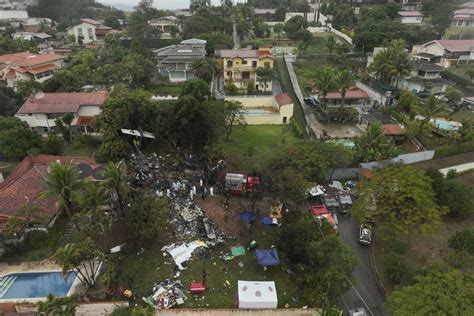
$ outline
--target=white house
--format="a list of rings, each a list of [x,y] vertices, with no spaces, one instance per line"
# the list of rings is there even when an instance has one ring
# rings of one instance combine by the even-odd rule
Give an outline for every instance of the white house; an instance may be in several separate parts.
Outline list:
[[[0,56],[0,82],[3,80],[8,87],[15,88],[15,83],[20,80],[34,80],[38,82],[43,82],[51,78],[52,78],[54,72],[62,68],[63,64],[64,56],[53,54],[35,54],[27,52],[20,52],[22,53],[9,54]]]
[[[161,34],[160,33],[161,38],[165,39],[169,39],[173,38],[173,28],[178,27],[177,22],[178,18],[174,16],[164,16],[166,17],[162,17],[148,21],[149,25],[159,30]]]
[[[434,40],[421,45],[413,45],[412,54],[417,58],[419,57],[446,68],[460,64],[467,64],[474,59],[474,40]]]
[[[88,44],[102,39],[114,30],[112,28],[103,25],[103,21],[100,21],[86,18],[80,20],[81,22],[80,24],[67,28],[67,34],[75,37],[76,43]]]
[[[400,86],[414,93],[419,93],[427,90],[429,84],[431,93],[445,92],[449,85],[453,84],[453,82],[449,80],[445,79],[441,77],[441,72],[445,69],[438,65],[429,62],[423,59],[417,59],[412,62],[413,66],[412,70],[409,76],[401,78],[400,82]]]
[[[26,10],[0,10],[0,22],[7,22],[17,20],[26,19],[28,18],[28,14]]]
[[[107,92],[103,91],[98,92],[64,93],[34,93],[29,97],[18,111],[15,116],[28,124],[30,128],[40,134],[44,134],[53,131],[56,125],[55,120],[67,113],[74,113],[74,119],[71,126],[81,130],[85,133],[93,133],[94,130],[90,123],[101,113],[101,109],[107,98]]]
[[[424,15],[421,13],[417,11],[399,11],[398,14],[401,18],[401,23],[404,24],[421,24]]]

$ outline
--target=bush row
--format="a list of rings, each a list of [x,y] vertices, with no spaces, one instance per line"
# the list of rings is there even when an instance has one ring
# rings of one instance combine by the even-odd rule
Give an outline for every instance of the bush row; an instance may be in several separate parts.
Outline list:
[[[444,145],[437,148],[435,152],[434,158],[439,158],[470,152],[474,152],[474,141],[470,141],[468,142],[460,143],[458,144]]]
[[[462,76],[452,72],[446,70],[441,72],[441,76],[446,79],[452,80],[453,81],[457,84],[461,86],[467,87],[473,85],[472,81]]]

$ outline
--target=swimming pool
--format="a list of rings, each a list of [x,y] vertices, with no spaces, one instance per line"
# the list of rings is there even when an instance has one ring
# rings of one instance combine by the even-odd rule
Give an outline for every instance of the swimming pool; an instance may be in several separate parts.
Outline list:
[[[461,123],[454,121],[448,121],[441,118],[435,118],[430,120],[436,127],[443,130],[452,131],[458,131],[462,125]]]
[[[240,111],[240,113],[244,115],[267,115],[274,114],[274,112],[268,110],[256,109],[245,109]]]
[[[63,297],[67,295],[77,277],[76,272],[72,272],[65,281],[62,272],[36,272],[34,273],[14,273],[3,276],[0,282],[0,299],[15,299],[38,298],[46,297],[50,293],[56,296]]]

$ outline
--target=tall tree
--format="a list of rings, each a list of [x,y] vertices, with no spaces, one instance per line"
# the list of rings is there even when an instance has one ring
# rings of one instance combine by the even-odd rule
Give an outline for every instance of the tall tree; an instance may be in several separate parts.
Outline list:
[[[245,125],[245,119],[241,111],[242,109],[242,104],[237,101],[233,101],[225,100],[223,104],[223,110],[222,110],[224,118],[224,127],[226,134],[226,140],[229,142],[231,139],[231,135],[234,125]]]
[[[363,180],[358,184],[357,193],[359,197],[353,207],[352,212],[361,223],[367,217],[375,219],[381,235],[390,238],[394,236],[406,235],[411,231],[416,229],[423,233],[431,233],[440,228],[442,224],[441,217],[446,211],[435,204],[434,200],[435,196],[431,186],[431,180],[421,171],[411,167],[405,167],[401,168],[387,168],[377,172],[372,178]]]
[[[40,148],[41,140],[40,136],[38,134],[31,130],[27,123],[15,117],[6,117],[0,116],[0,156],[12,160],[16,160],[24,158],[31,149]]]
[[[342,71],[338,72],[337,79],[337,85],[341,94],[341,111],[343,108],[347,90],[351,88],[354,84],[354,82],[352,74],[348,69],[343,69]]]
[[[273,76],[273,69],[269,67],[259,67],[258,69],[257,67],[256,73],[259,81],[263,82],[264,86],[264,93],[266,93],[267,89],[267,83],[271,81]]]
[[[337,45],[337,41],[336,36],[332,33],[330,33],[328,37],[327,37],[325,41],[325,45],[328,51],[331,57]]]
[[[212,59],[203,58],[196,60],[191,66],[191,67],[195,74],[197,78],[209,83],[212,79],[213,77],[219,70],[218,64]]]
[[[124,161],[118,163],[110,162],[107,165],[105,173],[106,179],[104,182],[104,186],[107,190],[108,195],[112,198],[117,202],[119,211],[116,215],[121,218],[124,214],[125,205],[124,205],[130,189],[128,183],[128,178],[126,168]]]
[[[314,80],[315,87],[318,89],[318,94],[320,98],[321,105],[325,108],[327,102],[326,97],[328,93],[336,89],[336,76],[334,68],[327,66],[323,66],[316,70]]]
[[[411,315],[474,315],[474,280],[472,276],[468,275],[464,275],[458,270],[448,270],[446,271],[439,267],[432,267],[420,275],[415,277],[415,284],[409,286],[401,287],[392,292],[388,300],[388,309],[392,312],[394,316]]]
[[[442,101],[431,95],[422,102],[421,102],[416,106],[415,111],[415,112],[423,117],[422,125],[424,126],[425,124],[429,123],[431,119],[442,113],[445,109],[445,105]]]
[[[87,238],[79,243],[70,243],[61,248],[57,249],[54,256],[56,263],[60,265],[65,279],[67,279],[72,272],[76,271],[78,277],[84,285],[85,284],[89,288],[95,288],[100,261],[104,259],[105,257],[104,253],[99,249],[90,238]]]
[[[157,236],[157,234],[162,230],[162,226],[166,223],[171,206],[166,198],[158,198],[152,194],[146,194],[141,196],[133,201],[127,214],[127,221],[141,240],[149,240]]]
[[[45,182],[47,186],[47,190],[41,193],[41,198],[50,198],[52,197],[58,199],[59,206],[64,208],[69,218],[72,219],[75,209],[78,193],[82,188],[83,183],[79,179],[79,171],[74,165],[68,164],[62,164],[59,162],[54,162],[48,166],[49,170],[48,176]],[[79,226],[75,226],[80,230]]]

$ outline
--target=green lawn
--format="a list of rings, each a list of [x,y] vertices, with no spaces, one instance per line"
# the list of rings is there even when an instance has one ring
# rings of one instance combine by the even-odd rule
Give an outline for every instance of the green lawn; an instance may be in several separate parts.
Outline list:
[[[174,95],[178,95],[180,94],[182,89],[182,85],[180,84],[172,84],[174,85],[168,84],[169,85],[162,84],[158,84],[151,87],[150,91],[155,94],[160,94],[167,95],[165,94]]]
[[[474,112],[462,110],[458,112],[457,112],[450,116],[450,119],[461,121],[469,121],[474,122]]]
[[[19,161],[3,161],[1,162],[0,163],[0,170],[2,173],[5,180],[11,173],[12,173],[19,163]]]
[[[272,159],[274,154],[278,149],[279,145],[295,142],[297,139],[287,125],[248,125],[244,127],[239,126],[235,127],[232,133],[230,143],[223,142],[223,150],[229,164],[237,170],[241,171],[264,170]]]
[[[61,152],[61,156],[82,157],[90,157],[98,150],[99,146],[95,146],[90,144],[86,144],[79,142],[73,142],[71,143],[65,143],[63,147]]]
[[[300,307],[298,289],[291,276],[283,270],[289,268],[284,265],[269,268],[265,273],[262,267],[258,266],[253,251],[247,253],[243,256],[235,257],[231,262],[226,262],[218,257],[225,252],[230,252],[231,247],[238,245],[231,240],[225,245],[221,245],[207,257],[196,254],[188,264],[188,269],[180,272],[178,278],[186,289],[185,293],[188,298],[182,308],[232,308],[234,304],[234,295],[237,290],[237,280],[270,281],[275,281],[278,295],[279,307],[288,304],[292,307]],[[142,254],[138,255],[134,253],[122,260],[120,266],[122,282],[134,291],[139,301],[141,301],[141,297],[150,295],[154,283],[163,281],[168,278],[172,278],[176,272],[173,272],[170,255],[164,257],[161,249],[163,245],[158,237],[154,242],[149,243]],[[255,223],[253,237],[258,243],[259,248],[268,249],[277,242],[279,227]],[[209,288],[204,295],[193,296],[188,291],[191,281],[201,281],[204,268],[206,272],[206,282]],[[245,232],[245,222],[239,222],[235,225],[241,225]],[[280,258],[283,263],[285,258]]]

